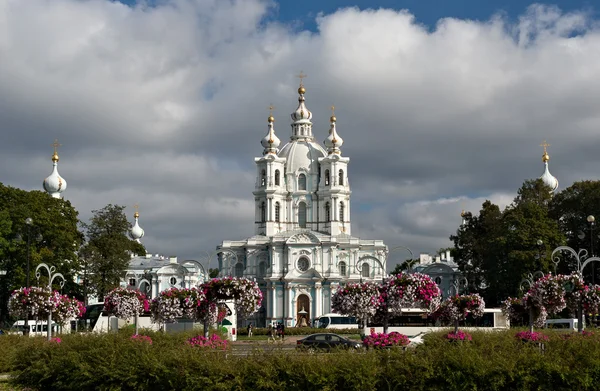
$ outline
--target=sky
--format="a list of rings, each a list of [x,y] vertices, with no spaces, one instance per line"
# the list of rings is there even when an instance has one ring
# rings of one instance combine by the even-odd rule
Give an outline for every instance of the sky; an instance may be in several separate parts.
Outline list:
[[[61,142],[59,172],[69,185],[64,194],[87,222],[92,212],[110,203],[126,206],[127,215],[132,221],[133,205],[139,203],[140,223],[146,234],[142,241],[150,253],[201,260],[223,240],[239,240],[253,235],[255,166],[253,159],[262,155],[261,139],[267,132],[268,105],[274,105],[275,133],[285,142],[291,133],[289,116],[297,107],[298,72],[305,72],[306,105],[313,113],[313,133],[321,144],[328,133],[329,106],[336,105],[337,132],[344,140],[342,155],[351,157],[348,175],[352,191],[352,235],[365,239],[383,239],[389,247],[407,246],[416,254],[451,246],[449,236],[459,228],[461,209],[477,212],[486,198],[505,208],[525,180],[539,177],[543,172],[541,142],[549,141],[550,172],[558,178],[561,190],[580,179],[600,179],[600,16],[596,5],[586,0],[527,4],[521,1],[331,1],[279,2],[263,0],[162,0],[128,3],[100,0],[0,0],[0,131],[3,135],[0,183],[28,190],[41,189],[42,180],[51,173],[52,140]],[[404,250],[389,255],[388,270],[410,255]]]

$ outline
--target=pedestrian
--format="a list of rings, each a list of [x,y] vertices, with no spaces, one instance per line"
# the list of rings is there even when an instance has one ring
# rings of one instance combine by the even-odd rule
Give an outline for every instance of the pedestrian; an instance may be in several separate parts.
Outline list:
[[[271,325],[269,325],[267,329],[268,340],[267,341],[268,343],[271,342],[275,343],[275,334],[274,327]]]
[[[252,323],[249,323],[248,328],[248,337],[250,337],[254,334],[252,332],[253,328]]]
[[[280,329],[281,337],[282,341],[284,341],[285,331],[284,325],[282,322],[281,327],[281,331]]]

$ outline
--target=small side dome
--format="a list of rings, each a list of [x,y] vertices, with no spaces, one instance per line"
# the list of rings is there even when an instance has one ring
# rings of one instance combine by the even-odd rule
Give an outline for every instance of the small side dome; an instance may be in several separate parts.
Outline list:
[[[269,129],[267,135],[261,140],[261,144],[264,148],[263,154],[274,153],[272,154],[277,154],[279,146],[281,142],[279,138],[275,135],[274,126],[274,119],[271,113],[268,118],[268,127]],[[272,106],[270,108],[272,111]]]
[[[144,236],[144,231],[139,225],[138,218],[139,220],[139,214],[137,210],[138,206],[136,205],[135,205],[136,210],[134,214],[134,218],[135,222],[133,226],[130,231],[130,236],[131,238],[139,243],[141,238]]]
[[[294,122],[305,121],[310,121],[312,118],[312,113],[306,108],[304,95],[306,90],[302,84],[298,90],[299,95],[298,100],[299,104],[296,110],[291,115],[291,117]]]
[[[328,137],[324,140],[324,144],[328,149],[329,154],[334,153],[340,154],[340,149],[343,144],[343,139],[337,134],[336,127],[336,119],[334,111],[335,107],[331,105],[332,115],[330,118],[330,128]]]
[[[551,144],[547,144],[545,140],[541,145],[544,149],[542,160],[544,164],[545,168],[544,172],[540,178],[543,182],[546,185],[552,189],[551,191],[552,193],[556,191],[559,185],[558,181],[549,171],[548,163],[551,158],[547,152],[547,148]]]
[[[57,166],[59,159],[57,151],[57,147],[60,145],[56,139],[52,145],[54,148],[54,152],[52,156],[53,167],[53,171],[48,177],[44,179],[43,183],[43,187],[46,192],[55,198],[60,198],[62,192],[66,191],[67,185],[66,180],[59,175]]]

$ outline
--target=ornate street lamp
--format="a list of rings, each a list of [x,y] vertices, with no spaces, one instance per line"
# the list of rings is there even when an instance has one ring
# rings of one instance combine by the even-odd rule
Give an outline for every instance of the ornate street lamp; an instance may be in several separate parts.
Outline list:
[[[65,283],[65,277],[60,273],[53,273],[56,269],[54,266],[50,267],[44,263],[40,263],[36,268],[36,277],[38,281],[39,286],[39,279],[41,276],[40,269],[42,268],[46,270],[48,274],[48,287],[51,293],[52,291],[52,284],[55,278],[60,278],[61,280],[59,283],[61,290]],[[48,314],[47,325],[47,338],[50,342],[52,335],[52,310],[50,310]]]
[[[26,287],[29,288],[30,286],[30,258],[31,254],[30,252],[31,244],[31,240],[32,230],[36,228],[33,225],[33,218],[29,217],[25,219],[25,224],[27,228],[27,242],[26,246],[27,251],[26,262]],[[30,329],[29,324],[29,309],[27,311],[23,333],[25,335],[29,334]],[[35,238],[36,241],[40,241],[43,239],[41,234],[38,233]],[[17,241],[22,240],[21,236],[17,234]]]
[[[531,288],[534,284],[536,280],[543,277],[544,273],[541,271],[537,271],[533,273],[529,273],[526,278],[523,279],[520,284],[520,289],[522,293]],[[534,320],[534,316],[533,307],[532,303],[529,303],[529,329],[530,333],[533,333]]]

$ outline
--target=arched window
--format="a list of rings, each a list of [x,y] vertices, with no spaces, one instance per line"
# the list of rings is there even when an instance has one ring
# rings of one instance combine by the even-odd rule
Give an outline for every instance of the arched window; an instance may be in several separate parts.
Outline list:
[[[130,278],[129,281],[129,286],[136,286],[136,279],[134,278]]]
[[[345,207],[343,202],[340,202],[339,207],[339,221],[344,222],[344,215]]]
[[[275,222],[280,222],[280,204],[281,203],[277,202],[275,204]]]
[[[264,277],[266,274],[266,262],[263,261],[259,263],[259,267],[258,274],[259,277]]]
[[[266,170],[263,169],[261,172],[260,186],[262,187],[266,186]]]
[[[244,267],[243,263],[239,262],[235,265],[235,276],[238,277],[243,277],[244,271]]]
[[[298,178],[298,190],[306,190],[306,178],[305,174],[300,174]]]
[[[177,281],[177,278],[175,277],[171,277],[169,281],[171,285],[174,285],[172,286],[176,285]]]
[[[298,207],[298,223],[300,228],[306,228],[307,212],[306,204],[303,202],[301,202]]]
[[[362,268],[361,267],[362,274],[361,274],[363,278],[369,278],[370,276],[370,268],[368,263],[363,263]]]
[[[325,177],[324,179],[325,183],[325,186],[329,186],[330,182],[330,172],[327,168],[327,170],[325,170],[325,175],[324,173]]]
[[[344,184],[344,174],[343,170],[340,169],[339,172],[339,177],[338,182],[340,186],[343,186]]]
[[[442,280],[441,277],[440,278],[439,276],[435,278],[435,282],[437,285],[441,285]]]
[[[325,218],[326,222],[330,222],[331,220],[331,207],[329,202],[326,202],[325,207]]]
[[[266,205],[264,201],[263,201],[260,208],[261,210],[261,222],[265,222],[266,220]]]
[[[277,170],[275,172],[275,185],[278,186],[280,185],[280,172],[281,171]]]
[[[346,276],[346,263],[342,261],[343,262],[339,262],[339,272],[341,276]]]

